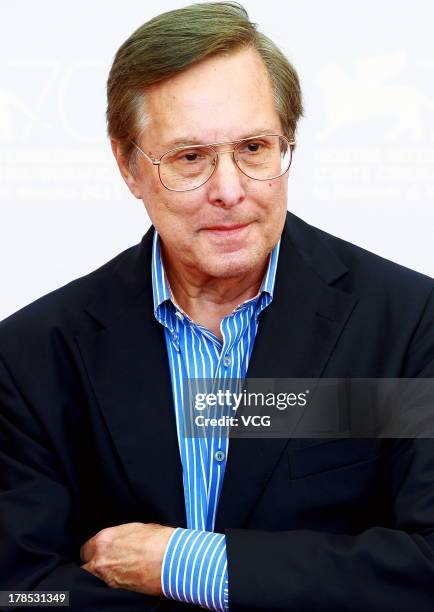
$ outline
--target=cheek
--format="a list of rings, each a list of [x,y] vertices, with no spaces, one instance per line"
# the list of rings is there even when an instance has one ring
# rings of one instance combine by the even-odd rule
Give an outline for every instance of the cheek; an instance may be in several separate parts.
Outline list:
[[[267,233],[273,236],[280,232],[285,220],[287,211],[287,197],[286,184],[282,181],[267,181],[264,186],[263,191],[263,196],[262,201],[264,205],[265,220],[265,224],[267,228]]]
[[[188,192],[173,192],[165,190],[156,194],[159,199],[159,208],[164,211],[180,219],[184,218],[187,220],[195,217],[198,212],[203,209],[204,204],[204,200],[200,193]]]
[[[267,203],[267,206],[270,208],[276,209],[276,206],[279,210],[282,206],[286,206],[286,201],[287,195],[286,186],[284,182],[278,179],[264,182],[261,186],[261,193],[262,201]]]
[[[169,191],[163,187],[160,182],[157,184],[153,183],[148,190],[146,194],[145,205],[149,215],[155,223],[163,224],[172,223],[175,221],[181,222],[184,216],[188,215],[188,210],[191,209],[182,194]]]
[[[152,201],[152,206],[148,207],[151,219],[158,232],[166,239],[166,242],[182,244],[186,247],[195,237],[195,229],[199,224],[199,211],[203,208],[195,202],[184,197],[178,198],[180,194],[169,192],[167,194],[158,194]]]

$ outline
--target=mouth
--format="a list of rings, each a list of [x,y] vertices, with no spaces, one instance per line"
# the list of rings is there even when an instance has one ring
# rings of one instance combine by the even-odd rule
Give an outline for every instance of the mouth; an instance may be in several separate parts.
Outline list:
[[[249,222],[244,224],[217,225],[205,228],[203,229],[206,231],[217,236],[234,236],[242,232],[246,228],[251,224]]]

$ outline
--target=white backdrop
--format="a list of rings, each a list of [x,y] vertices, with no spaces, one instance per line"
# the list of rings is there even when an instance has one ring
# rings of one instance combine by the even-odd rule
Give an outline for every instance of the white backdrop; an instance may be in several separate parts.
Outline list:
[[[304,92],[306,115],[298,128],[298,145],[290,177],[288,208],[312,224],[397,262],[434,277],[434,45],[432,31],[434,4],[431,0],[331,0],[243,1],[252,19],[283,49],[298,70]],[[90,271],[139,240],[150,224],[142,204],[130,195],[115,167],[105,133],[105,82],[115,51],[134,29],[156,14],[189,3],[177,0],[149,3],[133,0],[76,0],[72,3],[46,0],[3,3],[0,30],[0,270],[1,280],[0,319],[45,293]]]

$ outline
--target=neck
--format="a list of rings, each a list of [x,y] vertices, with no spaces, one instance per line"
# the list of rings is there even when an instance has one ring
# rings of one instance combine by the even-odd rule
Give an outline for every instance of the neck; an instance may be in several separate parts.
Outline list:
[[[269,255],[261,265],[241,277],[220,278],[201,274],[196,270],[172,260],[161,244],[161,253],[166,274],[174,300],[183,311],[194,321],[205,326],[216,334],[221,340],[220,323],[223,318],[228,315],[240,304],[249,299],[253,298],[258,294],[268,263]]]

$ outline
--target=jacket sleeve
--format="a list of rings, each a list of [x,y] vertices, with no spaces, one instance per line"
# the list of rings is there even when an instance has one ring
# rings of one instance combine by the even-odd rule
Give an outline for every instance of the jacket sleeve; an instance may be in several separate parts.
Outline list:
[[[19,391],[6,365],[0,361],[0,590],[70,590],[70,609],[85,612],[107,610],[138,611],[155,610],[162,604],[162,599],[120,589],[111,589],[102,581],[80,567],[79,551],[81,544],[73,499],[47,434],[32,411],[30,405]]]
[[[392,511],[391,527],[375,526],[357,535],[338,534],[307,530],[272,532],[228,528],[225,532],[227,545],[229,589],[229,609],[233,612],[252,610],[293,610],[299,612],[343,612],[349,610],[356,612],[408,612],[412,610],[427,612],[434,610],[434,438],[391,439],[384,485],[389,492]],[[402,378],[434,378],[434,302],[432,294],[413,334],[404,363]]]

